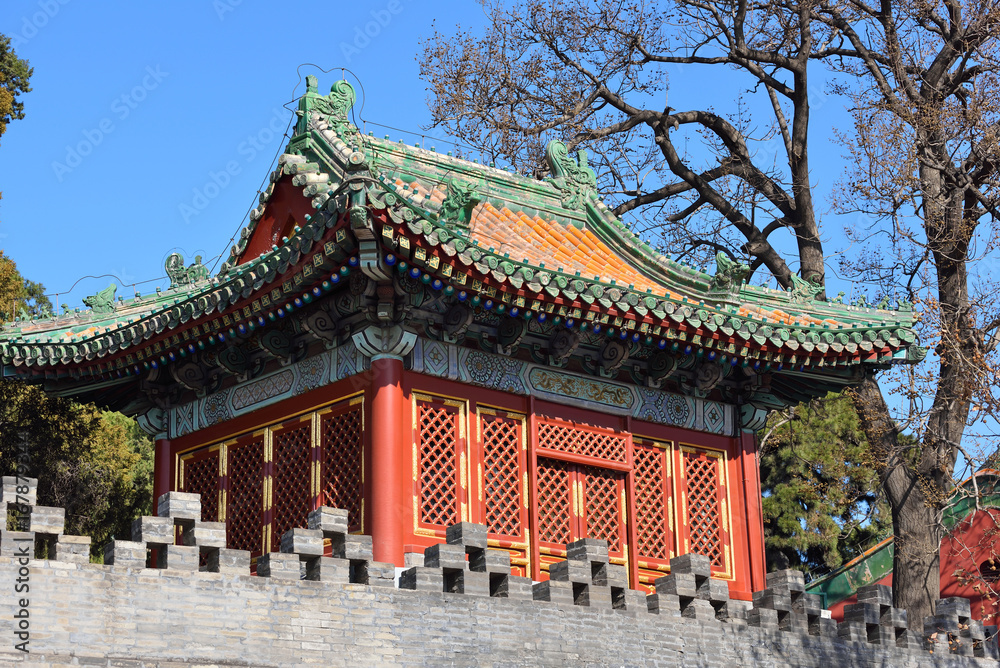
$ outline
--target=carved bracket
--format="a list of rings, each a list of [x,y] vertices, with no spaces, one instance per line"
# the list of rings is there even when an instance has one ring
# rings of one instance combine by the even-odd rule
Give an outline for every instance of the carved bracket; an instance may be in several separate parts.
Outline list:
[[[694,376],[687,387],[690,393],[700,398],[705,398],[728,375],[729,367],[710,361],[704,360],[696,365]]]
[[[142,379],[139,384],[139,389],[147,398],[153,404],[160,409],[167,410],[176,404],[182,389],[176,384],[167,379],[161,378],[162,368],[153,370]]]
[[[495,352],[505,355],[511,355],[516,349],[527,332],[527,323],[521,319],[513,318],[504,318],[497,329],[497,342],[495,348]]]
[[[242,382],[256,377],[263,371],[265,364],[265,356],[259,352],[251,355],[241,346],[232,346],[218,351],[217,362],[229,372],[237,376]]]
[[[150,436],[154,437],[158,437],[165,434],[167,429],[167,413],[164,409],[157,407],[151,407],[146,412],[136,415],[135,419],[140,429]]]
[[[548,343],[548,353],[549,363],[554,366],[564,366],[569,359],[578,347],[581,340],[581,337],[578,331],[567,329],[560,329],[551,336]]]
[[[359,244],[359,255],[360,267],[364,275],[376,281],[389,281],[393,278],[389,267],[384,262],[379,245],[373,240],[361,240]]]
[[[741,407],[740,420],[740,425],[743,430],[750,431],[758,431],[765,426],[768,413],[767,409],[751,404],[745,404]]]
[[[744,396],[750,396],[756,393],[770,394],[771,390],[771,374],[762,373],[758,374],[750,368],[743,369],[747,379],[741,386],[740,389]]]
[[[409,331],[398,325],[382,327],[374,325],[370,325],[352,334],[352,338],[357,348],[366,356],[370,358],[378,356],[389,356],[402,357],[412,351],[417,337],[416,333]]]
[[[398,317],[402,315],[396,307],[396,291],[393,282],[384,282],[377,285],[374,292],[377,300],[374,308],[374,312],[369,311],[369,320],[380,325],[391,325],[396,322]]]
[[[188,361],[171,365],[169,369],[171,374],[176,381],[188,389],[196,392],[202,388],[205,382],[206,373],[203,367],[195,361]]]
[[[669,353],[664,351],[659,351],[652,356],[647,365],[646,382],[647,386],[658,388],[662,386],[663,382],[677,367],[677,361],[675,357]]]
[[[474,313],[471,307],[463,303],[459,302],[452,305],[445,314],[443,324],[444,337],[448,342],[457,343],[462,339],[474,319]]]
[[[300,337],[293,337],[281,330],[271,329],[261,333],[259,339],[260,345],[270,354],[281,360],[283,364],[291,364],[304,358],[307,351],[306,341]]]
[[[317,338],[324,341],[329,345],[337,344],[338,320],[332,313],[328,304],[324,304],[306,316],[302,320],[302,325],[304,329]]]
[[[216,367],[212,367],[202,361],[190,360],[177,364],[171,365],[169,369],[171,375],[176,382],[188,389],[200,394],[213,393],[221,387],[224,376],[222,370]]]
[[[602,348],[598,360],[598,371],[601,376],[609,378],[614,376],[623,364],[628,360],[631,346],[618,340],[613,339],[607,341]]]

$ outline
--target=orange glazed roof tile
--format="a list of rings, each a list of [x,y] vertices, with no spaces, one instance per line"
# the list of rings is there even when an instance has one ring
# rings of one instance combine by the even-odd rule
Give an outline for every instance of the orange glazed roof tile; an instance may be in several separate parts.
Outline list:
[[[658,284],[625,263],[605,244],[589,230],[581,230],[571,224],[563,225],[545,220],[537,215],[530,218],[523,212],[514,212],[505,207],[499,211],[487,202],[472,212],[469,237],[483,247],[493,249],[523,263],[570,273],[580,272],[583,277],[607,280],[615,279],[617,283],[634,286],[637,290],[660,288]]]

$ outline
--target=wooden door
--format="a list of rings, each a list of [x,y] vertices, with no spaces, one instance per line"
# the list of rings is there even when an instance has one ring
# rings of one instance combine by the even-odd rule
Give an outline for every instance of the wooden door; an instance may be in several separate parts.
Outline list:
[[[673,451],[671,443],[634,437],[635,487],[635,502],[634,506],[636,541],[633,547],[638,569],[638,582],[651,592],[656,579],[669,573],[669,560],[677,555],[674,510]]]
[[[478,520],[487,525],[489,546],[509,551],[513,575],[530,575],[530,564],[528,538],[528,485],[526,440],[525,435],[526,417],[521,414],[480,407],[478,411],[478,443],[482,465],[477,467],[479,509]]]
[[[625,491],[625,476],[623,472],[591,466],[578,466],[576,471],[579,494],[581,498],[577,539],[586,537],[607,540],[609,547],[609,558],[612,563],[627,564],[627,549]]]
[[[537,531],[542,575],[547,574],[549,564],[566,559],[566,543],[587,537],[608,540],[609,556],[613,563],[626,564],[627,558],[625,487],[625,472],[574,463],[539,456],[537,468]]]

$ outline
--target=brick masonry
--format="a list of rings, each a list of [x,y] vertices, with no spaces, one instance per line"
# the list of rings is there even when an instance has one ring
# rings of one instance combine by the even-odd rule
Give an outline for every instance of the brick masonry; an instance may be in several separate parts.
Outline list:
[[[393,589],[357,584],[275,580],[253,576],[38,561],[31,564],[31,655],[14,652],[11,630],[12,595],[3,595],[0,665],[51,666],[85,665],[127,667],[217,665],[223,666],[364,665],[407,666],[439,665],[554,666],[816,666],[994,666],[998,663],[946,654],[902,650],[864,643],[720,622],[542,602]],[[0,583],[13,583],[16,573],[14,560],[0,557]]]
[[[815,601],[802,593],[798,573],[773,574],[752,608],[729,600],[723,584],[710,578],[706,558],[694,554],[674,559],[671,574],[657,582],[657,593],[647,597],[626,588],[624,575],[607,563],[607,544],[587,539],[568,546],[568,563],[553,572],[553,586],[540,586],[509,575],[509,564],[485,547],[485,527],[465,523],[449,529],[447,545],[429,548],[422,565],[396,588],[385,565],[372,561],[366,542],[352,543],[341,533],[340,510],[321,509],[309,517],[309,528],[288,533],[282,552],[266,555],[269,577],[250,575],[248,554],[215,546],[206,547],[212,572],[197,569],[198,546],[173,546],[178,552],[149,569],[141,553],[162,541],[159,522],[138,521],[132,542],[118,541],[107,550],[115,564],[100,565],[55,559],[29,560],[30,655],[15,651],[13,616],[18,606],[13,590],[20,564],[5,553],[0,560],[0,665],[133,667],[346,665],[413,666],[436,665],[467,666],[794,666],[831,668],[835,666],[997,666],[996,658],[974,658],[974,654],[996,655],[995,641],[984,640],[984,629],[968,619],[968,601],[950,598],[939,603],[937,616],[925,620],[920,636],[907,629],[905,615],[891,607],[888,589],[871,588],[851,619],[838,627],[821,617]],[[167,506],[160,511],[197,536],[198,523]],[[315,542],[328,533],[336,546],[334,557],[318,557]],[[197,500],[177,496],[176,509]]]

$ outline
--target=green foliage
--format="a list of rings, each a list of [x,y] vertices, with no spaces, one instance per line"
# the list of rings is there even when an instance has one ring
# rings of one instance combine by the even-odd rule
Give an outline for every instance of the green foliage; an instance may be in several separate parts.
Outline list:
[[[44,295],[44,286],[40,283],[27,280],[20,274],[15,262],[8,257],[0,249],[0,323],[7,322],[18,316],[28,315],[36,317],[52,311],[51,301]]]
[[[792,568],[819,573],[838,567],[893,531],[888,506],[879,499],[879,481],[869,444],[860,428],[858,417],[849,399],[842,395],[830,394],[826,398],[797,406],[790,413],[774,413],[762,435],[761,471],[766,557],[770,569]]]
[[[24,118],[23,102],[18,99],[19,95],[31,91],[29,80],[33,72],[27,60],[23,60],[17,57],[11,45],[11,38],[0,34],[0,137],[4,134],[10,121]]]
[[[65,507],[67,533],[92,536],[93,555],[99,556],[105,544],[114,536],[128,537],[133,518],[150,513],[152,502],[153,442],[138,427],[134,421],[120,414],[100,411],[93,406],[47,396],[39,388],[10,380],[0,380],[0,474],[15,475],[19,455],[26,468],[20,474],[38,478],[38,501],[40,505]]]
[[[51,311],[51,304],[44,294],[44,289],[41,284],[26,280],[18,272],[15,263],[0,250],[0,324],[9,320],[20,313],[23,308],[27,314],[38,315],[44,311]],[[24,118],[23,103],[17,97],[22,93],[30,92],[29,80],[33,71],[26,60],[19,59],[14,52],[9,37],[0,34],[0,138],[4,134],[10,121]]]

